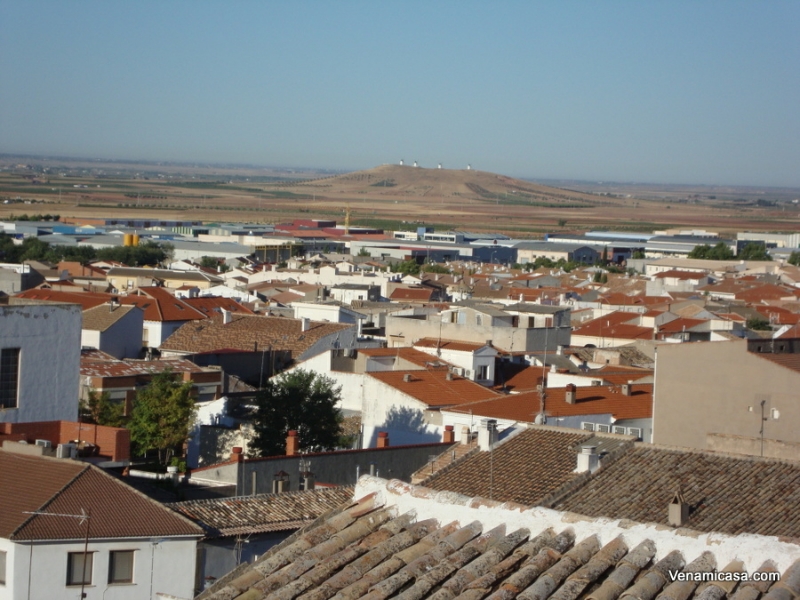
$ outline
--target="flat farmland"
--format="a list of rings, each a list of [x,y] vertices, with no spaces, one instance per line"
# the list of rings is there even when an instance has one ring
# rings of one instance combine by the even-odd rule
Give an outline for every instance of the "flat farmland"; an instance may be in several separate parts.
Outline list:
[[[794,200],[800,193],[797,189],[717,189],[670,186],[572,186],[556,187],[477,170],[430,169],[388,164],[364,171],[335,175],[316,172],[275,172],[266,174],[256,168],[247,171],[180,168],[166,169],[128,165],[112,169],[90,164],[59,169],[30,165],[13,165],[0,172],[0,219],[22,214],[53,214],[73,218],[147,218],[151,219],[274,223],[300,218],[335,219],[341,223],[349,206],[352,224],[395,229],[422,223],[436,227],[480,231],[500,231],[518,237],[537,237],[546,232],[603,229],[642,231],[673,227],[710,229],[725,232],[748,230],[800,231],[800,210]]]

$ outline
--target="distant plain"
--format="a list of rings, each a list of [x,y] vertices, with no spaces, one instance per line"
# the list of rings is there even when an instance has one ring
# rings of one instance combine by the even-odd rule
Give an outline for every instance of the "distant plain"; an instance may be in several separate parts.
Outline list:
[[[530,181],[472,169],[427,168],[389,164],[362,171],[340,174],[311,169],[270,169],[253,166],[166,164],[2,156],[0,162],[0,219],[22,214],[58,214],[63,218],[141,218],[175,220],[275,223],[300,218],[332,219],[343,224],[347,207],[351,210],[350,224],[400,230],[422,223],[436,228],[503,232],[516,237],[541,237],[545,232],[608,229],[623,231],[647,231],[675,227],[721,231],[800,231],[800,189],[566,181]]]

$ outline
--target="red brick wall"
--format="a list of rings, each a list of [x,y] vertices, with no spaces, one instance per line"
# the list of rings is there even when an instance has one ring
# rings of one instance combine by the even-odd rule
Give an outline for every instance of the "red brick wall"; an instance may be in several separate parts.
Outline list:
[[[107,457],[113,461],[122,461],[130,459],[130,433],[127,429],[102,426],[84,423],[61,421],[51,421],[47,422],[21,423],[6,423],[0,424],[0,434],[11,436],[16,440],[25,439],[30,443],[34,443],[36,439],[48,439],[54,446],[76,440],[89,442],[97,446],[99,455]]]

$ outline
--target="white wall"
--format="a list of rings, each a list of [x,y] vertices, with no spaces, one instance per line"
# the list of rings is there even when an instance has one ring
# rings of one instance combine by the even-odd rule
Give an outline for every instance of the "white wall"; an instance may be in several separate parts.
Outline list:
[[[0,348],[21,348],[19,370],[18,407],[10,409],[0,409],[0,422],[26,422],[56,420],[76,421],[78,414],[80,355],[82,315],[80,305],[64,304],[21,304],[0,306]]]
[[[86,599],[91,600],[139,600],[154,597],[159,593],[172,595],[181,598],[194,598],[194,583],[197,539],[164,540],[154,545],[149,539],[97,541],[90,540],[88,550],[93,553],[92,584],[85,586]],[[14,600],[79,597],[80,586],[66,586],[68,552],[83,552],[84,546],[82,541],[56,543],[36,543],[32,545],[19,543],[15,544],[0,538],[0,549],[10,548],[7,559],[7,585],[0,588],[0,600]],[[108,585],[109,553],[113,550],[135,550],[133,583]]]

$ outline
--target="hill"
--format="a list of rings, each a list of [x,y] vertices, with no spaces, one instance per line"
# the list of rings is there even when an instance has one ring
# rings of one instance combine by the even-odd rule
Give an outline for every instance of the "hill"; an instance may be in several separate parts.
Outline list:
[[[553,205],[560,207],[568,205],[589,207],[599,204],[598,198],[589,194],[545,186],[498,174],[470,169],[428,169],[419,167],[395,165],[382,165],[374,168],[316,180],[295,183],[293,187],[300,189],[313,190],[318,194],[350,196],[364,194],[376,197],[395,198],[456,198],[506,204]]]

